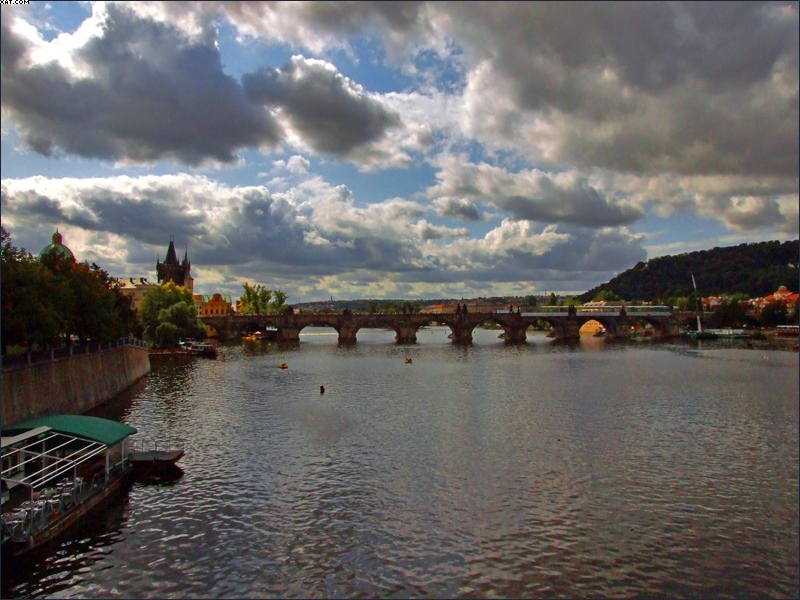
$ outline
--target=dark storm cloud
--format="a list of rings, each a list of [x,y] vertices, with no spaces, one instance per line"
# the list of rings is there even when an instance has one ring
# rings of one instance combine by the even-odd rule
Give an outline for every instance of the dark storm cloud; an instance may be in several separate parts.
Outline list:
[[[57,223],[66,221],[66,216],[59,202],[55,199],[31,190],[10,193],[7,187],[3,184],[0,195],[0,205],[4,216],[16,211],[23,220],[30,219],[34,223],[42,222]]]
[[[279,69],[262,69],[253,74],[245,75],[242,79],[247,95],[251,100],[270,106],[278,106],[287,114],[293,126],[316,151],[333,154],[346,154],[358,147],[378,140],[383,137],[387,130],[400,124],[399,116],[365,93],[361,89],[335,70],[329,63],[297,57]]]
[[[492,201],[497,207],[510,212],[515,218],[533,220],[548,223],[568,223],[589,227],[600,227],[628,225],[644,217],[644,213],[639,208],[612,204],[595,189],[581,181],[575,182],[571,185],[561,186],[548,179],[544,178],[538,182],[538,189],[532,190],[530,195],[521,196],[513,195],[495,197]]]
[[[591,110],[592,95],[581,89],[579,79],[584,75],[596,74],[607,68],[619,75],[622,84],[643,91],[657,93],[688,79],[695,79],[713,90],[736,88],[767,80],[778,60],[787,59],[797,65],[797,14],[782,19],[775,17],[780,4],[751,2],[679,3],[643,2],[542,2],[530,3],[501,2],[433,5],[449,15],[452,30],[475,54],[491,56],[496,66],[508,75],[524,104],[534,108],[548,105],[570,112],[582,107]]]
[[[438,199],[434,202],[438,213],[444,216],[471,221],[476,221],[480,220],[480,214],[473,201],[463,198],[444,198]]]
[[[438,259],[434,262],[439,268],[397,274],[397,281],[455,284],[466,281],[477,283],[497,283],[532,282],[541,290],[547,287],[556,290],[584,290],[599,282],[608,280],[616,274],[647,258],[647,254],[641,244],[640,238],[611,230],[590,230],[578,227],[560,227],[558,232],[569,234],[549,248],[539,251],[519,249],[510,246],[500,255],[484,254],[484,249],[477,249],[471,257],[466,249],[463,253],[465,263],[463,268],[454,268],[451,263]]]
[[[506,87],[518,108],[548,123],[552,144],[547,157],[561,163],[645,173],[664,172],[722,174],[750,173],[795,176],[798,162],[798,4],[743,2],[636,2],[522,2],[484,3],[434,4],[434,12],[445,14],[448,31],[461,43],[472,65],[489,64],[494,77]],[[485,106],[491,112],[491,100]]]
[[[2,31],[4,56],[2,79],[4,109],[17,125],[24,140],[38,152],[49,156],[59,150],[93,158],[129,161],[153,161],[164,158],[173,158],[190,165],[197,165],[207,160],[232,162],[241,148],[279,142],[280,130],[265,110],[248,102],[239,83],[223,73],[218,52],[212,47],[189,43],[168,26],[136,18],[120,6],[109,4],[102,37],[93,38],[75,54],[90,72],[90,77],[75,75],[56,63],[25,67],[17,60],[6,60],[5,50],[10,47],[19,57],[20,40],[4,25]]]
[[[589,227],[600,227],[628,225],[644,217],[643,211],[638,207],[613,203],[581,177],[552,175],[537,171],[514,173],[483,163],[479,164],[466,163],[457,158],[450,157],[441,161],[442,170],[437,174],[438,184],[428,189],[428,194],[438,207],[452,207],[460,204],[481,202],[509,212],[514,218],[550,223],[567,223]]]
[[[331,31],[348,34],[354,34],[373,24],[382,25],[394,30],[407,31],[412,29],[417,23],[420,10],[426,3],[408,0],[396,2],[389,1],[383,2],[343,1],[339,2],[317,1],[303,3],[301,10],[305,17],[316,26]]]
[[[149,244],[162,244],[165,234],[183,238],[201,235],[205,228],[205,217],[193,214],[175,201],[166,188],[158,189],[152,187],[138,194],[135,189],[125,192],[116,191],[110,182],[108,186],[98,183],[85,186],[81,189],[78,202],[63,202],[63,195],[57,198],[49,194],[33,190],[20,190],[10,194],[3,185],[2,202],[3,213],[14,216],[15,221],[32,225],[40,223],[58,223],[77,227],[98,233],[111,232]]]

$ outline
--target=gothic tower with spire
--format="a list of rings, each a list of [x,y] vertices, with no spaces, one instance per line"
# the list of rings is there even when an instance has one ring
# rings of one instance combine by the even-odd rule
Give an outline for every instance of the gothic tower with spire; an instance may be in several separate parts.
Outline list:
[[[191,265],[188,256],[188,249],[185,253],[183,261],[179,262],[173,241],[171,238],[168,248],[164,263],[158,260],[156,265],[158,282],[160,284],[170,281],[188,289],[193,293],[193,279],[190,273]]]

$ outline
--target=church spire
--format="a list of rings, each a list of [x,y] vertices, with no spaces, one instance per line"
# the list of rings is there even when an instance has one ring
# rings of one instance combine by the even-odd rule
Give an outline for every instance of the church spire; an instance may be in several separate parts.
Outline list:
[[[175,248],[173,240],[170,240],[164,264],[171,265],[179,265]]]

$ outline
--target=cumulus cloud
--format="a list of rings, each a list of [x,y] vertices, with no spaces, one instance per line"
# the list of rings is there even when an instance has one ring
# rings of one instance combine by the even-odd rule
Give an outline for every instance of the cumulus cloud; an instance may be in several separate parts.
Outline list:
[[[452,217],[469,221],[478,221],[480,218],[480,214],[476,205],[473,201],[467,198],[442,197],[434,199],[433,203],[438,213],[444,216]]]
[[[472,201],[492,205],[510,214],[515,218],[551,223],[568,223],[590,227],[628,225],[645,215],[638,207],[610,201],[602,195],[583,178],[571,173],[552,175],[535,169],[513,173],[485,163],[475,164],[453,157],[441,159],[442,168],[437,174],[438,183],[427,190],[427,194],[441,207],[465,206]]]
[[[220,1],[185,2],[157,1],[136,4],[133,9],[151,19],[174,24],[189,34],[197,36],[205,32],[214,20],[224,19],[232,23],[243,36],[281,43],[320,54],[332,48],[342,50],[350,49],[348,35],[368,34],[379,37],[393,54],[400,54],[418,35],[417,30],[428,30],[427,3],[410,0],[399,2],[294,2],[280,3],[225,0]]]
[[[644,248],[668,247],[642,223],[650,214],[666,219],[681,212],[721,223],[732,237],[798,233],[798,11],[796,3],[695,3],[199,2],[95,3],[92,15],[73,32],[50,37],[28,12],[3,10],[1,35],[3,137],[49,157],[70,155],[138,165],[169,161],[197,167],[232,167],[215,180],[193,175],[58,179],[3,179],[3,221],[47,243],[50,233],[39,221],[73,227],[78,246],[91,254],[110,244],[110,261],[128,260],[147,269],[170,235],[186,238],[192,260],[209,280],[224,285],[261,275],[296,291],[381,296],[437,289],[476,290],[480,296],[502,282],[530,281],[554,289],[584,290],[647,257]],[[243,180],[245,150],[260,150],[263,187]],[[388,173],[397,190],[368,178],[377,171],[407,167],[408,181],[396,169]],[[389,66],[373,90],[369,78],[349,79]],[[281,63],[264,64],[259,57],[273,57],[274,43],[280,44]],[[225,72],[227,61],[236,63],[238,79]],[[413,190],[409,180],[422,173],[426,179]],[[385,199],[356,198],[354,190]],[[15,174],[32,172],[14,163]]]
[[[4,116],[14,121],[24,141],[37,152],[49,156],[61,151],[85,157],[117,161],[147,162],[170,158],[191,165],[212,161],[228,163],[236,160],[238,150],[247,147],[277,144],[282,136],[279,128],[267,111],[247,101],[241,85],[223,72],[218,52],[211,46],[189,43],[169,26],[136,18],[119,5],[111,4],[106,7],[96,5],[93,17],[100,25],[100,33],[75,50],[75,58],[85,72],[71,72],[57,62],[36,64],[24,61],[25,41],[12,30],[12,19],[3,19],[2,32],[4,55],[2,78]],[[4,56],[6,47],[13,49],[9,57]]]
[[[278,69],[262,69],[255,73],[246,75],[242,79],[245,91],[251,100],[272,107],[280,108],[302,139],[318,152],[345,155],[360,146],[379,140],[387,130],[400,124],[399,116],[366,93],[362,87],[340,74],[331,63],[295,55],[289,63]]]
[[[796,178],[773,177],[759,177],[748,175],[721,175],[687,176],[662,175],[651,177],[620,175],[604,173],[590,178],[591,185],[609,194],[624,196],[633,204],[640,207],[650,206],[661,218],[668,218],[677,212],[688,212],[702,217],[721,221],[728,229],[740,231],[753,231],[760,228],[770,228],[796,235],[798,231],[797,217],[800,198],[796,190],[797,183]]]
[[[501,147],[513,147],[535,160],[637,173],[728,173],[791,174],[798,162],[798,21],[796,5],[761,4],[641,3],[635,6],[625,3],[516,3],[452,5],[444,3],[435,5],[436,20],[464,48],[468,71],[465,98],[469,129],[487,143]]]
[[[242,282],[260,275],[264,281],[281,281],[284,289],[295,292],[309,283],[332,277],[364,281],[364,289],[390,279],[416,289],[425,283],[471,281],[477,290],[481,283],[557,278],[557,268],[574,274],[598,267],[619,270],[626,262],[643,256],[639,238],[621,230],[559,229],[557,225],[541,226],[528,221],[505,220],[480,239],[473,239],[468,229],[432,222],[425,204],[398,198],[359,207],[349,190],[312,176],[285,191],[272,193],[263,186],[229,186],[198,175],[180,175],[78,179],[54,179],[42,177],[2,180],[3,223],[15,236],[34,237],[45,244],[56,225],[73,241],[71,248],[81,259],[94,260],[114,274],[129,275],[132,265],[143,275],[152,274],[156,258],[162,258],[167,239],[187,249],[195,270],[200,270],[202,280],[230,286],[226,293],[238,293]],[[364,290],[351,289],[352,296]],[[102,242],[112,246],[104,251]]]

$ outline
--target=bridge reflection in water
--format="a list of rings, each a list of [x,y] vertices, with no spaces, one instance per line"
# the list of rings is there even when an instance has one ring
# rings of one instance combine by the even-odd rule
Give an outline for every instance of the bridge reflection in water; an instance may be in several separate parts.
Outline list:
[[[556,340],[579,339],[579,330],[587,321],[597,321],[604,327],[608,338],[627,338],[634,324],[645,324],[651,327],[653,338],[664,338],[678,335],[681,318],[668,307],[649,306],[637,307],[623,307],[618,310],[581,309],[570,306],[566,311],[563,307],[544,307],[534,312],[516,312],[505,310],[486,312],[459,312],[435,314],[405,314],[353,313],[346,310],[341,313],[306,313],[278,315],[235,315],[200,317],[203,322],[217,331],[221,340],[234,339],[247,332],[269,329],[277,330],[275,339],[284,342],[298,342],[301,331],[307,327],[331,327],[337,331],[340,344],[356,343],[358,331],[363,328],[393,329],[398,343],[416,343],[418,329],[434,322],[451,328],[453,344],[471,344],[474,329],[485,324],[493,324],[503,328],[506,344],[525,343],[528,328],[546,323],[551,329]]]

